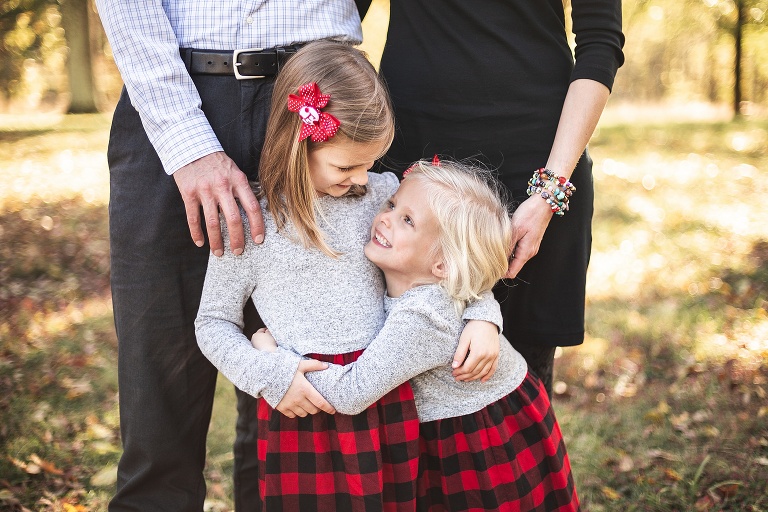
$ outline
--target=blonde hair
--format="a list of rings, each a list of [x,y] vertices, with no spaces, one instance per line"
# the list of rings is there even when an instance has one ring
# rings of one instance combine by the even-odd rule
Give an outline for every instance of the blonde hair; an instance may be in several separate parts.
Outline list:
[[[479,298],[480,294],[491,289],[506,273],[512,236],[510,213],[500,183],[493,178],[489,171],[455,162],[443,161],[436,165],[425,161],[420,161],[415,164],[405,179],[418,181],[430,189],[424,194],[439,226],[439,233],[434,250],[441,258],[445,266],[446,276],[439,283],[453,299],[457,312],[461,313],[468,302]]]
[[[317,144],[332,144],[344,139],[358,143],[381,143],[383,155],[391,144],[394,136],[394,116],[387,89],[364,53],[344,43],[329,41],[317,41],[306,45],[293,56],[280,72],[275,82],[264,147],[259,169],[260,194],[267,199],[268,210],[275,220],[278,230],[283,229],[288,221],[292,223],[301,242],[306,247],[316,247],[331,256],[338,256],[326,243],[317,222],[317,196],[310,177],[308,155]],[[316,82],[321,92],[331,96],[329,103],[322,110],[335,116],[341,123],[338,132],[327,142],[298,141],[302,121],[298,114],[287,109],[288,94],[296,94],[299,87],[310,82]],[[352,195],[365,194],[365,187],[353,187]]]

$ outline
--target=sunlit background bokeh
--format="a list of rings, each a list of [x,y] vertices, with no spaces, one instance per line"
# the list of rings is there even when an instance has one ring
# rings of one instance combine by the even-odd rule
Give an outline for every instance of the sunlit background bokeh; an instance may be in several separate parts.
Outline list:
[[[768,0],[641,0],[624,2],[625,65],[620,69],[608,107],[591,142],[596,194],[593,249],[588,278],[587,338],[584,345],[557,351],[554,403],[567,441],[583,503],[590,510],[768,510],[768,141]],[[108,172],[105,156],[111,112],[122,84],[91,0],[0,0],[0,469],[0,510],[45,510],[73,512],[104,510],[116,477],[116,462],[120,452],[114,336],[109,288],[109,249],[107,236]],[[234,409],[232,387],[221,378],[208,443],[206,511],[232,511],[231,480]],[[388,0],[375,0],[364,22],[364,51],[378,64],[386,36]],[[741,47],[737,83],[735,58]]]

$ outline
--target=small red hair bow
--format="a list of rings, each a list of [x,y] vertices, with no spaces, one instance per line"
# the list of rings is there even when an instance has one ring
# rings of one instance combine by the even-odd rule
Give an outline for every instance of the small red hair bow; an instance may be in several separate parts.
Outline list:
[[[440,166],[440,162],[439,158],[437,154],[436,153],[433,157],[431,164],[434,166],[438,167]],[[413,169],[417,164],[418,162],[410,166],[403,174],[403,178],[405,178]]]
[[[321,111],[328,103],[330,95],[323,95],[316,83],[312,82],[302,85],[298,90],[299,95],[289,94],[288,99],[288,110],[298,113],[303,123],[299,138],[299,142],[310,136],[313,142],[321,142],[326,141],[335,135],[340,125],[340,121],[332,115]]]

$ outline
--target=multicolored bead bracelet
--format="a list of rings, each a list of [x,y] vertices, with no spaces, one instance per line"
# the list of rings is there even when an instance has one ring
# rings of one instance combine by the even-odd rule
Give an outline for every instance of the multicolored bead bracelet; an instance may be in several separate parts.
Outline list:
[[[550,206],[553,213],[560,216],[564,215],[564,212],[569,210],[569,200],[575,190],[575,186],[571,183],[565,177],[559,176],[549,169],[541,168],[534,171],[531,179],[529,179],[527,192],[528,196],[539,194]]]

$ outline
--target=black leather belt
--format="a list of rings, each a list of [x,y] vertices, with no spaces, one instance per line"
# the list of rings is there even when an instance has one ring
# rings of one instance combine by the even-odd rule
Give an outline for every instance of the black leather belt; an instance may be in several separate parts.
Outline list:
[[[260,78],[276,76],[280,69],[291,56],[295,54],[302,45],[289,46],[264,49],[255,48],[230,51],[206,50],[184,48],[180,49],[180,53],[190,74],[233,75],[239,80]]]

